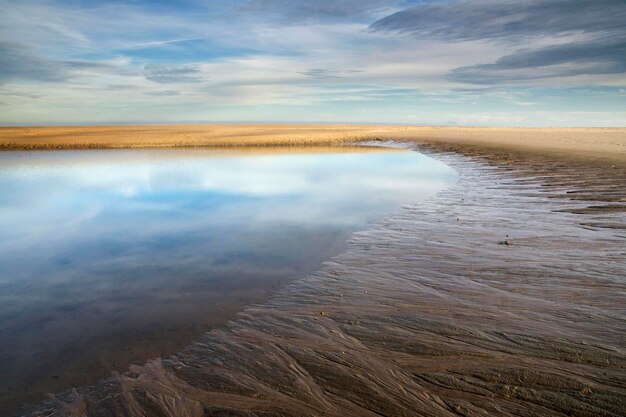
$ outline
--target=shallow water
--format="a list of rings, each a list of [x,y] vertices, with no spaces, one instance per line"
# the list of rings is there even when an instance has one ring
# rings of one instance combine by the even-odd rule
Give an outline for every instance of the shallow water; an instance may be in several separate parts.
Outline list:
[[[142,363],[145,359],[170,355],[205,331],[224,324],[246,305],[262,302],[285,283],[317,270],[323,261],[342,251],[349,236],[407,203],[415,203],[431,197],[455,179],[454,171],[440,162],[414,152],[345,148],[270,151],[148,150],[37,152],[0,152],[0,409],[14,409],[20,402],[40,400],[44,393],[90,383],[116,369],[125,370],[129,362]]]
[[[229,325],[207,332],[171,357],[151,361],[93,385],[66,391],[25,411],[30,416],[146,417],[201,416],[489,416],[623,416],[626,405],[624,370],[626,366],[624,314],[626,263],[624,254],[626,206],[615,203],[626,201],[626,168],[536,155],[423,145],[422,149],[458,169],[459,179],[435,198],[404,206],[365,231],[355,233],[342,252],[314,273],[290,283],[264,303],[247,308]]]

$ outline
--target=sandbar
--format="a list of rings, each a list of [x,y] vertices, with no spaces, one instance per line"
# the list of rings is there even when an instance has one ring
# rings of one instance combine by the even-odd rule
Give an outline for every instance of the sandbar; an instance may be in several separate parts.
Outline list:
[[[510,127],[451,127],[384,125],[280,124],[206,124],[200,125],[179,124],[173,125],[60,126],[56,127],[0,127],[0,150],[30,149],[149,148],[172,147],[285,146],[306,146],[377,140],[389,140],[444,144],[459,147],[472,147],[541,153],[547,153],[551,155],[626,163],[626,128],[532,128]]]

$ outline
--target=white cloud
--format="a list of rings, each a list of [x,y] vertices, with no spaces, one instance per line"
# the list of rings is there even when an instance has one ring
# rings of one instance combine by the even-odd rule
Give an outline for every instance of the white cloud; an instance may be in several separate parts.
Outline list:
[[[179,8],[141,3],[68,7],[63,1],[29,0],[1,4],[0,41],[12,47],[0,53],[0,102],[4,104],[0,124],[42,124],[128,122],[251,121],[409,122],[398,110],[404,108],[411,114],[441,111],[441,105],[468,105],[465,115],[492,113],[496,100],[508,114],[536,104],[560,109],[555,101],[547,97],[518,98],[517,87],[553,89],[553,94],[567,95],[566,87],[612,87],[614,96],[621,96],[617,89],[626,85],[626,76],[617,64],[607,71],[591,56],[594,48],[579,53],[586,59],[571,61],[566,54],[569,45],[593,42],[598,36],[584,31],[550,32],[533,38],[532,45],[512,44],[479,33],[495,31],[503,38],[507,21],[518,19],[495,9],[491,22],[460,29],[455,39],[437,33],[436,28],[456,21],[451,18],[429,23],[432,31],[417,39],[411,31],[394,32],[393,27],[373,32],[368,27],[374,20],[397,11],[402,2],[388,1],[364,2],[288,2],[269,0],[223,4],[195,2]],[[522,69],[516,60],[545,62],[545,55],[551,56],[554,63]],[[578,111],[592,111],[595,105],[580,100]],[[457,92],[460,88],[475,89],[472,97]],[[463,114],[460,108],[450,108],[445,113]],[[613,110],[620,110],[618,100],[612,100]],[[519,123],[519,115],[510,119],[510,123]],[[497,81],[500,95],[494,94]],[[482,91],[480,85],[494,87]]]

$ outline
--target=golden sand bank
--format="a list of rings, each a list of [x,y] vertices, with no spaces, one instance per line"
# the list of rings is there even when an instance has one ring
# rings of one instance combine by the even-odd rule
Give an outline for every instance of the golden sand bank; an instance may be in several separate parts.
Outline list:
[[[445,143],[456,146],[466,146],[538,152],[626,162],[626,128],[511,128],[489,127],[440,127],[372,125],[324,125],[320,124],[296,125],[277,124],[253,125],[128,125],[106,126],[50,127],[0,127],[0,149],[41,149],[174,147],[271,146],[317,145],[378,139],[412,141],[423,143]]]

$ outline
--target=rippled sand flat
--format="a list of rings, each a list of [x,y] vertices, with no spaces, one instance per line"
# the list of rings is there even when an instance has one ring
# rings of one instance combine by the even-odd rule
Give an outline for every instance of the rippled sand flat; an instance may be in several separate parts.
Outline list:
[[[266,304],[250,307],[223,331],[212,331],[175,356],[137,366],[94,387],[67,392],[31,411],[31,415],[150,416],[285,416],[349,415],[426,416],[620,416],[626,409],[626,290],[626,169],[625,165],[517,153],[503,147],[498,150],[432,143],[419,148],[459,170],[460,182],[428,203],[405,207],[372,229],[354,236],[346,252],[327,263],[321,271],[288,286]]]

